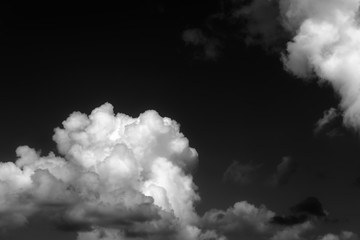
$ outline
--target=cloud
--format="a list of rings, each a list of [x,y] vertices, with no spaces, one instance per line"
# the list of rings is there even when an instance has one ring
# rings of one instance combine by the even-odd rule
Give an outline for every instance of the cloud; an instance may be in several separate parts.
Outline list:
[[[260,239],[279,240],[298,239],[302,239],[302,235],[308,231],[313,229],[314,226],[310,219],[297,224],[289,225],[284,225],[274,224],[273,220],[277,215],[272,211],[263,206],[257,207],[244,201],[236,203],[233,207],[228,208],[226,211],[213,209],[205,213],[202,218],[200,225],[202,229],[207,229],[225,237],[230,240],[243,239]]]
[[[79,112],[74,112],[63,123],[63,127],[55,129],[54,139],[62,156],[57,156],[53,153],[44,156],[27,146],[18,147],[16,151],[18,158],[15,162],[0,163],[0,227],[7,227],[11,225],[23,225],[28,221],[28,217],[38,213],[48,213],[60,229],[80,231],[78,238],[111,239],[120,234],[125,236],[138,234],[150,235],[156,238],[166,233],[175,239],[179,236],[183,239],[196,239],[200,232],[195,225],[199,218],[194,210],[194,203],[200,199],[189,171],[197,161],[197,152],[189,146],[189,142],[179,130],[179,125],[171,119],[160,117],[156,111],[146,111],[136,119],[123,114],[114,114],[112,105],[106,103],[92,111],[89,116]],[[83,232],[92,229],[90,232]]]
[[[188,45],[190,45],[198,49],[198,55],[195,57],[207,60],[216,60],[218,57],[220,53],[220,46],[221,48],[220,40],[216,38],[207,36],[203,30],[196,28],[192,28],[194,29],[188,29],[183,32],[182,37],[183,41]]]
[[[271,240],[299,240],[303,239],[302,235],[313,228],[313,225],[309,222],[304,222],[304,223],[289,227],[277,232],[274,236],[269,239]]]
[[[297,170],[298,169],[298,165],[296,161],[292,158],[288,156],[284,156],[286,157],[283,157],[281,162],[277,167],[276,172],[273,174],[272,179],[272,185],[277,186],[279,186],[284,185],[288,183],[290,179]]]
[[[251,44],[259,44],[268,49],[275,49],[283,52],[282,59],[285,69],[300,78],[313,80],[315,76],[320,82],[331,85],[341,97],[339,108],[343,114],[343,121],[346,126],[359,129],[360,123],[360,98],[359,92],[360,84],[358,66],[360,62],[360,28],[358,22],[360,0],[272,0],[262,0],[244,1],[231,0],[222,2],[223,9],[217,13],[210,16],[205,28],[210,32],[213,37],[206,37],[202,29],[190,29],[185,31],[183,35],[184,41],[209,50],[208,56],[218,55],[210,49],[217,49],[215,42],[222,42],[224,47],[226,42],[234,39],[241,40]],[[330,135],[336,135],[337,131],[330,131]],[[325,122],[320,121],[318,126]]]
[[[223,179],[225,181],[232,181],[239,184],[243,185],[247,185],[251,183],[255,178],[256,176],[256,171],[262,166],[260,165],[255,165],[250,163],[248,164],[242,164],[237,161],[233,161],[224,172]]]
[[[165,240],[169,239],[180,240],[230,240],[242,238],[249,239],[284,239],[290,236],[297,239],[312,226],[311,218],[300,224],[273,224],[277,214],[263,206],[257,207],[245,201],[238,202],[226,210],[211,209],[200,218],[193,207],[200,198],[190,172],[197,162],[197,151],[189,146],[189,141],[180,131],[179,124],[168,118],[160,116],[157,112],[152,110],[144,112],[136,119],[120,113],[114,114],[112,105],[107,103],[95,109],[88,115],[78,112],[72,113],[63,123],[61,128],[56,128],[53,138],[57,145],[60,156],[50,152],[46,157],[28,146],[21,146],[16,149],[17,158],[15,162],[0,162],[0,228],[18,227],[27,223],[30,219],[38,214],[49,218],[60,231],[77,231],[77,240]],[[292,213],[319,216],[325,215],[325,211],[316,199],[308,199],[292,207]]]
[[[201,220],[201,226],[203,229],[207,229],[215,231],[225,236],[230,239],[239,238],[253,239],[261,235],[266,235],[270,233],[271,227],[269,223],[272,217],[275,216],[275,213],[269,210],[264,206],[257,207],[245,201],[235,203],[233,207],[228,208],[226,211],[215,209],[210,210],[205,213]]]
[[[342,120],[342,118],[341,114],[338,109],[334,108],[330,108],[323,113],[323,117],[318,120],[315,126],[314,132],[315,134],[319,134],[322,132],[326,132],[326,136],[333,137],[341,135],[340,129],[335,125],[338,125],[340,120]]]
[[[319,238],[319,240],[358,240],[360,239],[358,235],[352,232],[346,231],[344,231],[339,234],[340,235],[331,234],[327,234]]]
[[[246,21],[245,27],[246,35],[245,42],[249,44],[259,44],[264,47],[268,49],[276,47],[277,45],[281,45],[287,37],[287,32],[283,28],[280,15],[279,1],[273,0],[254,0],[245,5],[241,4],[238,6],[233,6],[232,13],[232,18],[240,18]]]
[[[316,219],[331,220],[326,218],[328,214],[323,207],[321,203],[317,198],[313,197],[309,197],[290,208],[291,214],[287,216],[281,216],[277,215],[272,218],[271,221],[272,223],[285,226],[292,226],[305,223],[313,219]]]
[[[344,112],[344,121],[345,125],[358,129],[360,122],[360,100],[358,91],[360,85],[358,65],[360,64],[360,30],[358,24],[358,13],[360,1],[356,0],[343,1],[339,0],[323,1],[325,0],[295,0],[287,1],[283,0],[282,9],[284,21],[295,34],[293,40],[287,44],[287,50],[283,57],[283,61],[286,69],[295,75],[302,78],[309,78],[314,74],[319,78],[321,82],[325,82],[331,85],[341,97],[340,107]]]
[[[309,197],[292,207],[291,208],[290,210],[295,214],[308,214],[317,217],[324,217],[328,215],[327,213],[324,209],[321,203],[317,198],[313,197]]]

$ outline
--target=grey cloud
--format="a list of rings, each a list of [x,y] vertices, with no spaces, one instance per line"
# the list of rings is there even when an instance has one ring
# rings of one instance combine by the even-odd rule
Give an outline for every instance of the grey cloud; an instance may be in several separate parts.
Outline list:
[[[271,223],[279,225],[288,226],[293,226],[297,225],[302,224],[313,219],[318,219],[327,221],[331,219],[327,218],[328,214],[323,207],[321,202],[317,198],[313,197],[308,197],[290,208],[291,214],[286,216],[282,216],[276,215],[271,219]]]

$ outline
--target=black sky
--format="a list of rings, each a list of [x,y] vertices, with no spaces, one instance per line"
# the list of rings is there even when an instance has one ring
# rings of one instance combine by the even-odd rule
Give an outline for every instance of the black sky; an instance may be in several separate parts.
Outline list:
[[[202,199],[197,208],[199,215],[212,208],[226,209],[237,201],[245,200],[256,205],[265,204],[269,209],[282,214],[291,214],[290,208],[310,196],[318,198],[333,221],[324,221],[320,228],[322,232],[347,230],[356,232],[360,222],[360,188],[353,184],[360,175],[359,148],[360,140],[357,135],[341,126],[341,122],[335,126],[340,133],[335,137],[328,137],[326,132],[314,133],[316,123],[328,108],[337,106],[338,99],[329,86],[320,86],[315,82],[303,82],[284,71],[278,52],[265,51],[260,45],[248,45],[239,38],[226,38],[222,44],[220,56],[214,61],[195,57],[199,50],[185,44],[182,38],[183,31],[190,28],[206,28],[207,20],[211,15],[221,11],[221,3],[216,1],[144,1],[118,4],[31,3],[19,4],[1,4],[0,31],[0,77],[1,81],[0,156],[1,161],[15,161],[15,148],[20,145],[28,145],[45,153],[56,150],[55,143],[51,139],[54,130],[73,111],[88,112],[106,102],[113,103],[116,112],[122,112],[134,117],[148,109],[156,109],[161,116],[170,117],[180,123],[182,131],[199,154],[199,165],[193,177]],[[225,171],[233,161],[260,166],[251,182],[245,185],[223,180]],[[46,224],[38,237],[40,219],[36,219],[21,231],[5,233],[6,239],[27,239],[26,234],[35,234],[36,239],[48,239],[49,235],[62,239],[66,236],[74,237],[75,233],[58,232]],[[289,157],[297,161],[297,167],[285,184],[272,184],[272,178],[284,157]]]

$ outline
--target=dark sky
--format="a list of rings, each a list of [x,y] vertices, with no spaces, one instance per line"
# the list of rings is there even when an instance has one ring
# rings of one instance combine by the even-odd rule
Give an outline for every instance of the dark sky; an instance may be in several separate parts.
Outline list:
[[[46,154],[50,151],[57,153],[56,145],[52,140],[53,132],[71,112],[78,111],[90,114],[91,110],[109,101],[116,111],[136,117],[147,109],[155,109],[160,115],[175,119],[181,126],[181,130],[199,154],[199,164],[193,174],[201,200],[196,206],[199,216],[212,208],[225,209],[240,201],[246,201],[257,206],[264,204],[269,209],[279,214],[292,215],[290,208],[310,197],[317,198],[328,213],[326,219],[316,220],[319,234],[330,232],[338,234],[342,230],[357,232],[360,221],[360,183],[354,184],[360,175],[359,148],[360,140],[357,134],[343,127],[341,118],[320,131],[315,131],[316,123],[330,107],[337,107],[339,99],[329,86],[321,86],[315,81],[302,81],[284,70],[278,49],[269,50],[260,44],[252,44],[244,41],[244,32],[231,34],[234,27],[243,28],[247,24],[245,20],[224,28],[223,33],[211,28],[210,17],[224,10],[224,1],[162,1],[158,0],[116,4],[33,3],[17,4],[1,4],[0,33],[0,77],[1,81],[0,158],[2,162],[16,161],[15,149],[21,145],[28,145]],[[25,227],[3,230],[3,239],[29,239],[75,239],[76,232],[63,232],[54,228],[44,217],[33,217]],[[184,42],[183,31],[202,28],[210,36],[220,40],[216,59],[209,59],[202,52],[202,46],[193,46]],[[229,165],[239,170],[231,176],[225,177]]]

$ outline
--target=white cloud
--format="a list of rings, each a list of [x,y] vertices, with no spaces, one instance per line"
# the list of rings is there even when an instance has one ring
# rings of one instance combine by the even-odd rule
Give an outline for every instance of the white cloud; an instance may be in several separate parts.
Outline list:
[[[252,239],[266,239],[279,240],[287,238],[300,239],[303,232],[310,229],[311,223],[305,223],[289,227],[274,225],[271,221],[275,214],[264,206],[257,207],[244,201],[236,203],[225,211],[214,209],[207,212],[200,219],[195,211],[194,204],[200,199],[189,170],[197,163],[197,151],[189,146],[189,142],[179,130],[179,125],[171,119],[161,117],[156,111],[147,111],[135,119],[123,114],[114,114],[111,104],[105,104],[94,110],[89,116],[78,112],[73,113],[63,123],[63,127],[55,129],[54,139],[62,156],[57,156],[53,153],[44,156],[27,146],[18,147],[16,151],[18,158],[15,162],[0,163],[0,228],[19,226],[27,223],[29,217],[39,214],[45,214],[58,225],[59,229],[77,231],[79,240],[165,240],[169,239],[180,240],[229,240],[241,238]],[[352,234],[345,232],[340,240],[354,239]]]
[[[284,63],[287,69],[299,77],[307,78],[314,72],[322,81],[327,82],[332,85],[342,98],[340,106],[344,111],[344,121],[346,125],[353,127],[358,128],[360,124],[360,100],[359,96],[360,83],[358,67],[360,63],[360,29],[358,25],[358,12],[360,0],[293,0],[287,1],[283,0],[281,5],[284,19],[284,23],[288,28],[293,30],[296,34],[292,41],[287,44],[287,54],[283,57]]]
[[[171,119],[160,117],[156,111],[147,111],[136,118],[121,114],[114,115],[112,106],[108,103],[97,108],[88,116],[78,112],[73,113],[63,123],[63,128],[57,128],[53,137],[63,158],[51,153],[47,156],[41,156],[34,150],[26,146],[19,147],[16,151],[18,158],[15,163],[9,162],[0,164],[0,226],[17,225],[25,224],[30,215],[51,209],[62,213],[62,221],[81,226],[98,227],[92,232],[79,234],[79,239],[116,239],[115,230],[127,234],[124,228],[152,235],[161,234],[165,231],[169,231],[174,238],[179,235],[184,239],[195,239],[201,232],[195,225],[199,219],[194,210],[194,204],[199,198],[191,176],[188,171],[197,161],[197,152],[189,146],[189,142],[179,130],[179,125]]]

